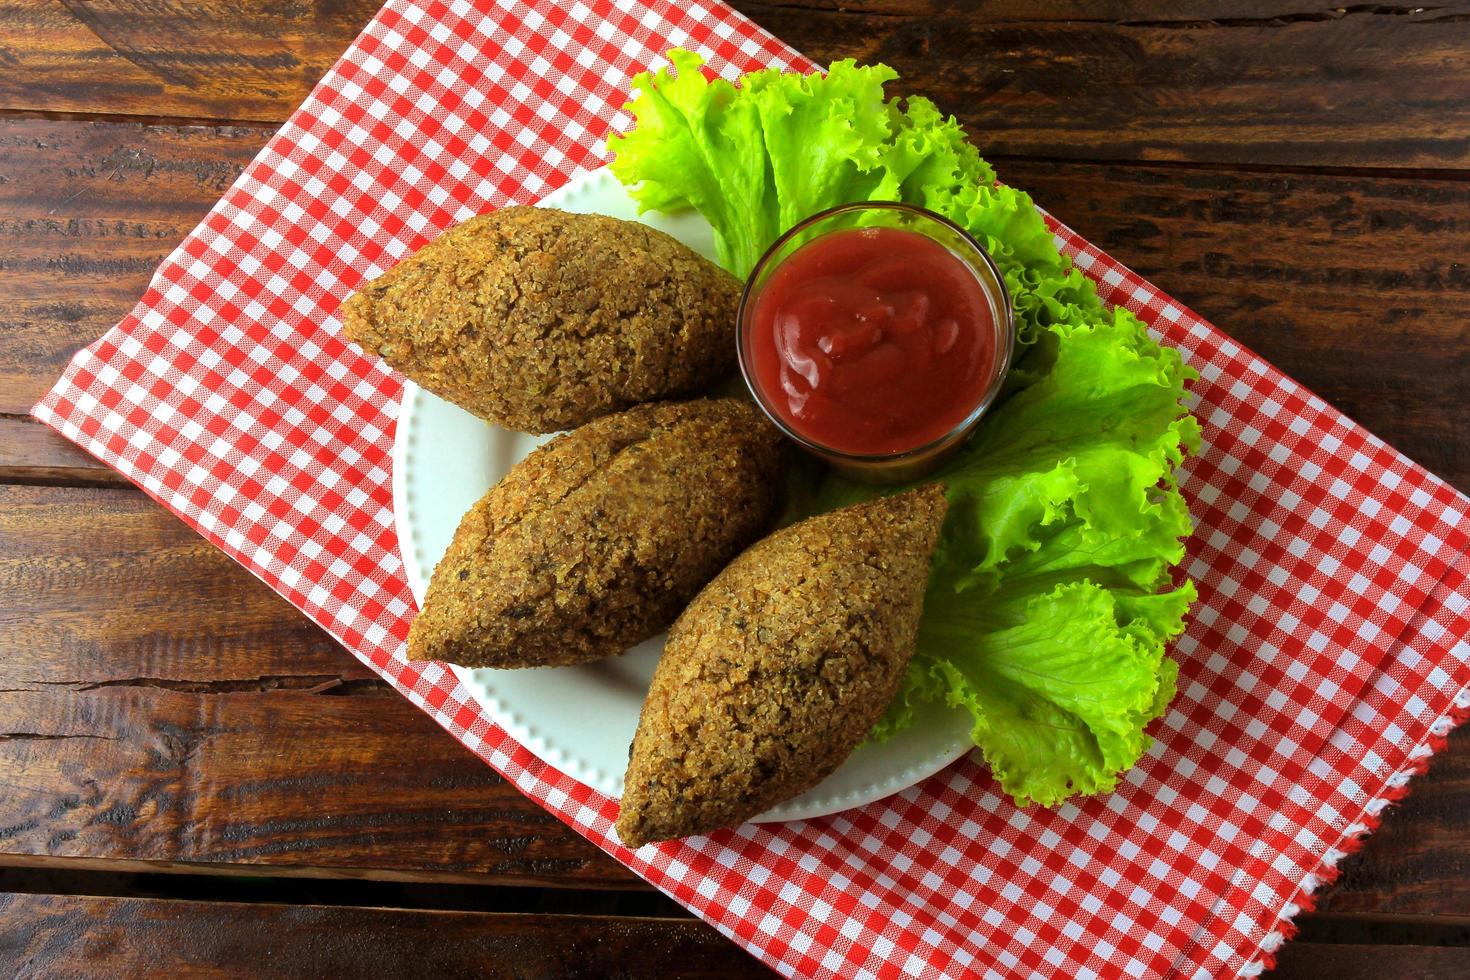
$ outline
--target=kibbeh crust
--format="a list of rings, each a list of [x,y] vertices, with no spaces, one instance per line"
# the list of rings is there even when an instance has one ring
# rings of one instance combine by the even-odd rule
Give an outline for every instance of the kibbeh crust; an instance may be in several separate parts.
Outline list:
[[[638,403],[699,392],[735,367],[734,321],[742,284],[736,279],[668,235],[638,223],[532,207],[512,207],[471,219],[447,231],[345,301],[340,311],[347,337],[432,392],[491,422],[515,430],[542,433],[571,428]]]
[[[631,751],[616,832],[629,847],[702,833],[739,824],[812,787],[836,769],[865,738],[893,698],[914,648],[931,559],[947,506],[942,486],[936,484],[817,516],[778,531],[747,549],[701,592],[674,624],[645,702]]]
[[[593,421],[542,446],[519,463],[464,515],[448,551],[433,572],[422,612],[411,625],[409,659],[448,661],[470,667],[523,667],[581,663],[616,654],[666,629],[691,597],[733,557],[770,526],[781,472],[782,437],[749,401],[728,399],[644,405]]]

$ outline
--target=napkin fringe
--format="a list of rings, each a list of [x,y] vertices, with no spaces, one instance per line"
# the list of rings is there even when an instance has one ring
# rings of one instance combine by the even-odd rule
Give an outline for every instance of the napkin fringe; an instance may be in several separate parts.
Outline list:
[[[1273,927],[1262,939],[1256,952],[1239,971],[1239,977],[1255,978],[1276,967],[1276,953],[1284,943],[1295,937],[1299,928],[1293,920],[1299,913],[1314,911],[1320,890],[1333,884],[1340,875],[1339,863],[1346,857],[1360,850],[1371,834],[1378,830],[1385,810],[1408,796],[1412,778],[1427,771],[1433,757],[1445,747],[1450,734],[1470,717],[1470,685],[1456,696],[1449,709],[1431,725],[1427,739],[1410,752],[1408,764],[1386,780],[1383,789],[1365,804],[1360,819],[1348,826],[1339,842],[1325,853],[1318,870],[1307,875],[1299,887],[1299,895],[1283,907]]]

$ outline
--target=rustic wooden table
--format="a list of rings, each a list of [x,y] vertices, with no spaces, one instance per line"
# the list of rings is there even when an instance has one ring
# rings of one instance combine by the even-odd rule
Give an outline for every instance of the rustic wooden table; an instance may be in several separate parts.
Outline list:
[[[526,800],[287,605],[150,500],[26,415],[75,350],[116,322],[142,292],[151,271],[208,208],[374,11],[377,0],[241,5],[213,0],[0,0],[0,893],[0,973],[119,975],[206,967],[312,975],[501,972],[530,976],[746,976],[764,972],[746,956]],[[816,59],[885,60],[964,122],[1005,179],[1453,484],[1470,490],[1470,317],[1470,5],[1341,7],[1286,0],[1158,0],[1129,6],[1100,0],[791,0],[738,3],[744,12]],[[1470,736],[1461,735],[1345,872],[1282,958],[1279,977],[1417,977],[1470,975]]]

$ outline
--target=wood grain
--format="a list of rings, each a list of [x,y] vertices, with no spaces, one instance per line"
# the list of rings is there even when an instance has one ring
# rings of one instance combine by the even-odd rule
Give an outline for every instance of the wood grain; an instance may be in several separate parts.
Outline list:
[[[1470,72],[1470,28],[1463,6],[1211,4],[1076,2],[1024,4],[940,3],[822,11],[803,4],[736,3],[745,13],[820,63],[842,56],[890,64],[902,74],[902,90],[927,95],[966,124],[984,153],[1103,160],[1177,160],[1261,164],[1460,168],[1470,161],[1465,75]]]
[[[1458,397],[1470,384],[1465,307],[1470,204],[1470,4],[1321,6],[1265,0],[1118,5],[1100,0],[865,0],[737,0],[738,7],[815,58],[884,59],[967,124],[1003,174],[1099,244],[1459,487],[1470,488],[1470,452]],[[524,798],[255,580],[134,491],[32,486],[0,492],[0,864],[632,887],[633,877]],[[377,7],[378,0],[252,6],[172,0],[0,0],[0,111],[259,122],[248,126],[183,126],[22,117],[0,121],[0,481],[108,483],[119,478],[21,416],[73,353],[129,311],[154,268],[187,233]],[[35,975],[201,972],[225,962],[284,963],[283,973],[405,972],[435,955],[443,972],[492,972],[512,964],[532,975],[664,975],[671,961],[695,976],[758,975],[757,965],[698,923],[18,896],[0,901],[0,962]],[[1462,731],[1321,901],[1326,915],[1470,915],[1469,734]],[[1467,950],[1361,938],[1344,926],[1332,941],[1288,944],[1274,977],[1457,977],[1470,973]],[[1381,168],[1375,173],[1305,174],[1298,167]]]
[[[1073,158],[1462,168],[1470,159],[1470,104],[1460,96],[1470,85],[1470,9],[1461,1],[1438,5],[1318,5],[1267,0],[1174,3],[1163,0],[1121,6],[1108,0],[982,3],[977,0],[879,0],[849,5],[832,0],[736,0],[735,7],[821,63],[839,57],[886,61],[903,73],[905,90],[928,94],[971,126],[987,152]],[[289,114],[377,8],[376,0],[257,5],[175,0],[0,0],[0,108],[278,122]]]
[[[0,415],[0,482],[126,486],[128,482],[121,474],[105,466],[47,426],[27,416]]]
[[[633,876],[527,799],[246,572],[135,491],[0,486],[0,492],[0,702],[0,862],[119,861],[387,878],[629,886]]]
[[[1470,757],[1470,729],[1463,726],[1450,737],[1447,748],[1435,757],[1428,772],[1414,778],[1408,798],[1384,813],[1381,826],[1360,851],[1341,862],[1339,881],[1322,895],[1317,907],[1325,913],[1381,913],[1470,916]]]
[[[691,919],[532,915],[82,897],[0,893],[0,970],[21,979],[65,976],[322,977],[392,978],[410,976],[457,977],[661,978],[673,975],[697,980],[766,977],[774,974],[708,926]]]
[[[1470,184],[1462,181],[1239,172],[1173,167],[1099,166],[1004,159],[997,171],[1087,238],[1256,351],[1391,444],[1460,488],[1470,491],[1470,434],[1465,431],[1462,395],[1470,386],[1470,215]]]
[[[1286,944],[1279,954],[1277,968],[1264,976],[1269,980],[1402,980],[1458,980],[1470,974],[1470,948],[1389,945],[1333,945],[1295,942]]]
[[[0,105],[13,109],[156,115],[278,122],[286,117],[376,12],[379,0],[321,0],[305,3],[238,4],[219,0],[74,0],[5,0],[0,8]]]
[[[770,971],[702,923],[688,919],[513,914],[93,897],[0,893],[0,967],[15,977],[174,975],[221,978],[246,973],[259,977],[344,976],[364,977],[441,976],[660,978],[672,975],[702,980],[772,976]],[[1457,980],[1470,970],[1470,949],[1463,947],[1295,942],[1282,947],[1271,980]]]
[[[1461,488],[1470,488],[1470,435],[1462,424],[1458,392],[1470,389],[1470,327],[1462,313],[1470,296],[1470,181],[1248,172],[1176,166],[1107,165],[1002,158],[998,170],[1090,239],[1250,346],[1394,445]],[[0,272],[8,275],[0,306],[0,412],[23,413],[48,388],[75,348],[95,338],[131,308],[150,274],[269,135],[265,129],[178,127],[11,119],[0,126]],[[0,474],[88,479],[98,466],[48,433],[6,425],[0,443]]]
[[[125,867],[124,861],[322,874],[370,874],[404,879],[629,884],[632,876],[517,793],[264,586],[137,492],[43,487],[0,487],[0,659],[0,770],[7,788],[0,814],[0,861]],[[1462,819],[1470,793],[1470,731],[1461,731],[1361,855],[1348,859],[1342,881],[1322,902],[1329,911],[1470,914],[1470,828]]]
[[[91,342],[130,311],[146,288],[153,271],[207,212],[269,136],[269,130],[257,129],[90,124],[64,120],[0,120],[0,323],[0,413],[23,414],[46,391],[77,348]]]

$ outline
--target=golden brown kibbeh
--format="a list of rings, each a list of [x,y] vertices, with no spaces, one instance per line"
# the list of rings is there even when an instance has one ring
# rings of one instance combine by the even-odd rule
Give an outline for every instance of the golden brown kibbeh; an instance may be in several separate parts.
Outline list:
[[[704,588],[674,625],[651,684],[631,750],[617,833],[631,847],[737,825],[816,785],[838,767],[865,738],[893,698],[914,648],[930,562],[947,506],[942,486],[930,485],[903,494],[843,508],[782,529],[753,545]]]
[[[619,653],[667,628],[691,597],[729,561],[770,525],[781,470],[782,438],[750,402],[727,399],[645,405],[597,420],[551,441],[522,460],[464,516],[449,548],[432,575],[423,609],[411,626],[408,649],[412,660],[444,660],[471,667],[523,667],[581,663]]]
[[[517,430],[541,433],[570,428],[638,403],[698,392],[734,368],[735,317],[741,286],[736,279],[668,235],[638,223],[532,207],[513,207],[473,218],[449,230],[366,286],[341,306],[346,336],[431,392],[493,423]]]

